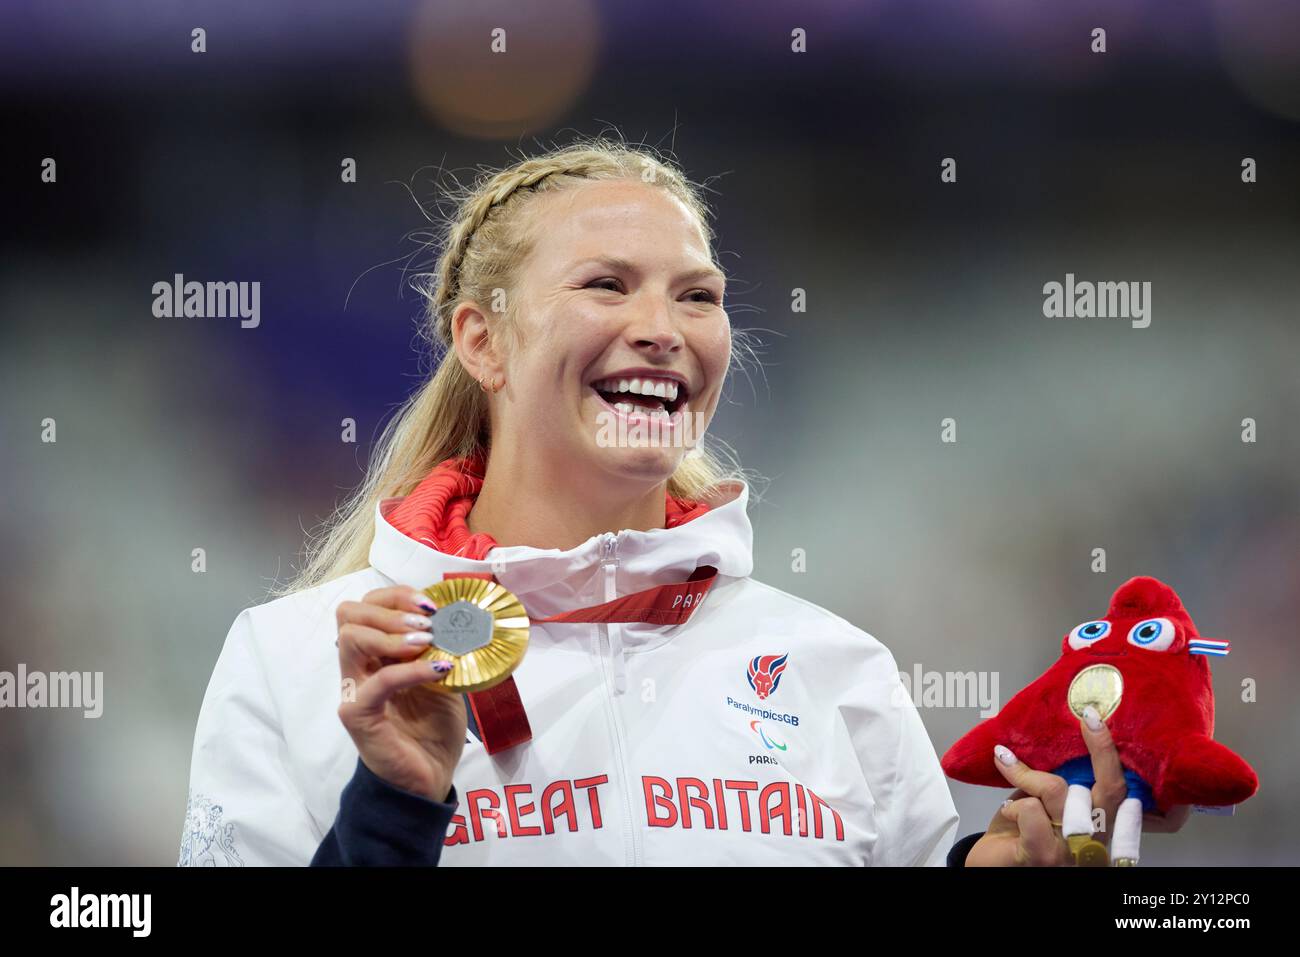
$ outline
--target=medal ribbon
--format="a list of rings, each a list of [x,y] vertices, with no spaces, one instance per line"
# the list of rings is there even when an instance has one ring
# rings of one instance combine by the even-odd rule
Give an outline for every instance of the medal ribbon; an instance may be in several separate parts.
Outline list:
[[[617,623],[640,622],[671,626],[681,624],[688,620],[712,586],[718,574],[715,566],[700,566],[685,581],[652,587],[611,601],[538,619],[530,619],[530,624],[551,623]],[[532,740],[532,731],[514,679],[510,677],[487,690],[466,694],[467,702],[487,752],[493,754]],[[449,572],[444,574],[444,579],[471,577],[496,582],[491,573]]]

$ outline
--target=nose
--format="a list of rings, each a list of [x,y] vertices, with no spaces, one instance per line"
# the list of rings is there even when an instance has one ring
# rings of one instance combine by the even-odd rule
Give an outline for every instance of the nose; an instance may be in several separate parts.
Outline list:
[[[650,296],[648,304],[639,311],[628,327],[627,333],[629,338],[638,350],[659,354],[670,354],[682,349],[685,341],[672,317],[672,303],[659,296]]]

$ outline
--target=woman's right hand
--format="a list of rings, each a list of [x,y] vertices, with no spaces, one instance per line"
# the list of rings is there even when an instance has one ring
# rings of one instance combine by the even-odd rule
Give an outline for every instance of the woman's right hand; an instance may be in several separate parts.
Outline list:
[[[448,662],[415,660],[431,645],[430,618],[436,609],[426,596],[412,587],[397,586],[370,591],[360,602],[344,601],[337,608],[339,661],[345,692],[338,713],[369,770],[392,786],[440,802],[446,801],[465,742],[467,719],[462,695],[427,686],[445,678]]]

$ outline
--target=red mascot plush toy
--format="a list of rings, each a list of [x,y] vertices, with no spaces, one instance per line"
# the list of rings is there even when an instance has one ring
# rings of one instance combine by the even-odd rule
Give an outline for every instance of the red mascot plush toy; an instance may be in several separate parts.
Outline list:
[[[1257,774],[1240,756],[1212,739],[1215,706],[1207,656],[1228,654],[1228,642],[1202,638],[1174,590],[1152,577],[1133,577],[1115,592],[1105,618],[1080,623],[1063,638],[1061,657],[1041,676],[1017,694],[996,715],[978,724],[947,751],[941,763],[947,776],[966,783],[1006,788],[1007,782],[994,765],[994,746],[1005,744],[1030,768],[1050,769],[1070,784],[1062,821],[1062,833],[1079,865],[1106,865],[1106,847],[1093,839],[1091,787],[1095,782],[1089,754],[1078,724],[1090,703],[1106,721],[1124,768],[1129,794],[1117,811],[1110,851],[1115,865],[1137,864],[1143,812],[1166,813],[1172,805],[1230,806],[1250,798],[1258,788]]]

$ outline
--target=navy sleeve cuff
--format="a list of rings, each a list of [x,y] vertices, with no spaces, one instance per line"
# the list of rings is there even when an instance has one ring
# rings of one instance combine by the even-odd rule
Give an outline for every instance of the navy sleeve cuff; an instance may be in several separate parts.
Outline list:
[[[342,792],[336,820],[311,861],[311,866],[436,866],[459,798],[453,784],[445,802],[438,802],[393,786],[376,775],[359,758],[354,775]]]
[[[984,832],[976,832],[961,839],[954,844],[947,855],[947,867],[964,867],[967,854],[977,841],[984,836]]]

